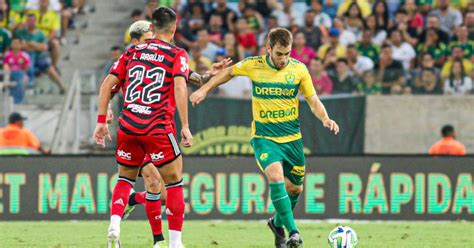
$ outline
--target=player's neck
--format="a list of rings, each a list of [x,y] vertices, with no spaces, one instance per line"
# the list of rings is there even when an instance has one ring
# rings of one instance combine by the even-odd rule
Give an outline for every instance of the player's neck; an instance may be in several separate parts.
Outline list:
[[[156,33],[154,37],[156,39],[169,43],[171,43],[173,37],[171,37],[173,36],[169,34],[157,33]]]

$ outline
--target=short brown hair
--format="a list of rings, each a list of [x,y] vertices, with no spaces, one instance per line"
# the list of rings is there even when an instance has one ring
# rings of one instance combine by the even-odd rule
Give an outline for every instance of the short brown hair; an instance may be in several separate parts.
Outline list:
[[[277,44],[280,44],[281,46],[286,47],[293,43],[292,42],[293,38],[291,33],[288,29],[284,28],[274,28],[269,31],[268,36],[268,41],[271,49],[272,48]]]

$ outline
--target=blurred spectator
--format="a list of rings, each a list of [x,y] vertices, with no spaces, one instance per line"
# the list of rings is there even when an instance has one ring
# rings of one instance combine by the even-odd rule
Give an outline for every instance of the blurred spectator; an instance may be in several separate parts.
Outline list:
[[[265,46],[265,42],[269,31],[274,28],[278,27],[278,21],[276,17],[274,16],[270,16],[267,21],[267,25],[265,26],[264,31],[259,34],[257,38],[258,38],[258,47]]]
[[[276,1],[271,1],[271,7],[273,10],[271,15],[277,17],[278,22],[278,26],[287,28],[294,24],[298,25],[302,23],[298,22],[301,17],[301,14],[295,11],[293,7],[293,0],[284,0],[283,3],[279,3]]]
[[[352,3],[355,2],[361,10],[363,16],[366,17],[371,14],[371,10],[369,2],[366,0],[343,0],[339,5],[337,13],[338,16],[343,16],[347,11]]]
[[[15,105],[23,102],[24,92],[25,76],[29,69],[30,63],[30,59],[27,53],[22,51],[22,41],[18,38],[13,38],[11,45],[11,50],[5,53],[3,64],[3,69],[6,77],[13,81],[15,85],[11,88],[10,93],[14,100]]]
[[[373,34],[371,30],[365,30],[362,35],[362,38],[360,42],[356,43],[356,47],[360,54],[369,58],[374,62],[378,62],[378,60],[380,52],[380,48],[379,46],[374,44],[373,42],[372,35]]]
[[[336,64],[335,73],[332,73],[331,78],[333,82],[333,91],[335,94],[340,93],[352,93],[356,92],[358,86],[357,85],[361,82],[355,77],[354,77],[353,73],[348,67],[347,60],[342,58],[341,58],[337,60]]]
[[[369,58],[368,57],[359,55],[357,48],[353,45],[349,45],[347,48],[347,56],[348,66],[353,73],[360,78],[362,78],[362,74],[363,74],[368,71],[372,71],[374,67],[374,65],[373,61]]]
[[[227,31],[234,31],[230,28],[232,28],[232,23],[236,21],[237,16],[235,12],[229,8],[227,6],[227,1],[225,0],[216,0],[217,3],[215,8],[210,11],[210,15],[216,14],[220,15],[223,21],[223,29]]]
[[[454,95],[462,95],[469,94],[472,89],[472,80],[467,74],[464,70],[461,60],[455,60],[451,66],[451,70],[449,76],[445,81],[444,86],[444,93]]]
[[[376,25],[377,29],[385,30],[389,30],[392,26],[392,23],[389,16],[388,7],[386,2],[382,0],[377,0],[374,4],[372,9],[372,13],[375,17],[376,21]]]
[[[341,0],[324,0],[323,3],[322,11],[323,13],[327,13],[330,17],[331,19],[335,18],[337,14],[337,10]],[[320,0],[311,0],[312,2],[317,1],[322,1]]]
[[[17,29],[16,36],[25,41],[23,47],[23,49],[30,55],[31,65],[28,74],[30,82],[29,83],[30,86],[34,86],[34,78],[36,74],[40,74],[41,72],[46,71],[55,84],[59,87],[60,94],[64,94],[66,90],[65,85],[60,77],[58,72],[54,66],[52,66],[49,60],[48,51],[47,39],[43,33],[36,28],[36,16],[32,14],[27,15],[26,28],[18,30]]]
[[[195,44],[197,45],[192,46],[190,50],[191,50],[191,57],[189,61],[189,66],[190,70],[203,74],[210,69],[212,65],[212,61],[208,58],[205,56],[203,56],[202,49],[200,49],[199,45]]]
[[[217,14],[212,14],[210,17],[208,26],[209,40],[216,44],[216,45],[221,46],[223,45],[224,37],[225,32],[223,28],[223,21],[221,15]]]
[[[36,20],[37,22],[36,27],[47,37],[48,41],[48,51],[50,51],[50,55],[52,60],[52,65],[57,68],[60,54],[60,50],[59,35],[61,24],[61,18],[58,11],[53,10],[49,9],[50,4],[50,0],[39,0],[39,7],[36,9],[30,9],[27,14],[32,14],[36,16]]]
[[[463,69],[464,72],[471,77],[472,77],[474,66],[473,67],[473,62],[468,59],[464,59],[464,50],[460,47],[457,46],[453,47],[451,51],[451,55],[448,60],[444,64],[441,71],[441,75],[442,79],[446,79],[449,75],[452,67],[455,60],[459,60],[462,61]]]
[[[266,18],[271,15],[272,10],[270,5],[271,5],[272,0],[263,1],[261,0],[241,0],[243,1],[239,1],[239,9],[242,13],[246,12],[243,10],[249,6],[253,8],[264,17]]]
[[[459,47],[463,49],[464,53],[464,58],[469,59],[474,62],[474,40],[469,40],[468,35],[468,28],[464,25],[459,27],[456,30],[456,40],[451,42],[448,47],[448,51],[453,51],[451,50],[455,47]]]
[[[453,126],[451,125],[447,125],[443,126],[441,131],[442,137],[443,138],[431,146],[429,150],[429,154],[432,155],[464,155],[466,154],[466,150],[464,145],[458,141],[456,139],[456,134]]]
[[[194,40],[193,36],[197,34],[198,31],[203,29],[205,26],[206,14],[202,3],[198,2],[193,2],[195,3],[190,3],[188,4],[186,9],[183,14],[183,20],[182,18],[183,27],[186,37],[190,39],[190,40]]]
[[[448,44],[450,39],[448,32],[443,31],[440,27],[440,24],[439,17],[435,15],[429,15],[427,18],[427,23],[426,27],[421,34],[419,42],[423,42],[426,40],[427,36],[427,30],[430,29],[434,29],[438,35],[440,41],[446,44]]]
[[[440,80],[440,69],[434,66],[434,59],[430,53],[424,53],[421,55],[421,60],[419,68],[416,69],[414,77],[414,84],[412,90],[414,94],[437,94],[441,93]]]
[[[225,56],[230,58],[235,62],[240,61],[244,59],[245,50],[244,50],[243,46],[238,43],[233,33],[227,33],[224,38],[224,42]],[[261,47],[265,48],[265,45]]]
[[[365,32],[370,31],[371,39],[371,43],[372,43],[378,46],[381,46],[387,37],[387,31],[383,29],[378,28],[376,22],[376,17],[373,15],[371,15],[366,18],[366,29],[367,31],[364,31],[363,34],[367,35],[369,34]]]
[[[39,9],[41,4],[40,1],[42,0],[27,0],[26,3],[26,9],[28,10]],[[48,9],[58,12],[61,10],[61,4],[60,0],[51,0],[48,4]],[[23,0],[19,0],[21,1]]]
[[[325,56],[322,60],[324,67],[328,72],[329,75],[331,75],[335,74],[334,70],[335,72],[336,63],[338,59],[336,55],[336,51],[333,47],[329,47],[326,51],[326,55]],[[318,59],[321,59],[319,56]]]
[[[243,11],[243,16],[246,18],[248,26],[249,29],[256,34],[257,34],[262,31],[263,31],[264,21],[262,15],[258,12],[256,10],[256,5],[250,4],[248,4]]]
[[[152,15],[154,10],[159,7],[158,4],[158,0],[147,0],[147,2],[144,8],[144,10],[143,12],[146,20],[151,21],[152,19]]]
[[[197,34],[197,43],[199,47],[201,50],[203,56],[207,57],[210,61],[215,61],[216,57],[216,53],[219,48],[217,45],[209,41],[209,37],[208,32],[206,29],[200,29]]]
[[[418,36],[423,29],[422,28],[418,30],[417,28],[413,27],[410,23],[409,17],[406,10],[404,8],[400,8],[396,13],[394,27],[388,32],[390,33],[396,31],[400,31],[402,36],[405,41],[409,43],[412,47],[416,47],[418,43]]]
[[[316,57],[316,54],[314,50],[310,47],[306,45],[305,35],[301,30],[294,35],[294,44],[292,48],[290,56],[298,60],[303,63],[309,68],[310,60]]]
[[[424,26],[424,21],[423,17],[419,12],[416,4],[416,0],[406,0],[405,3],[404,8],[406,11],[408,19],[408,28],[410,28],[415,29],[417,34],[421,33]]]
[[[131,19],[130,23],[134,23],[137,21],[141,20],[145,20],[145,18],[142,11],[138,9],[134,9],[131,13],[130,15],[130,19]],[[124,46],[128,47],[130,45],[131,41],[131,39],[129,31],[130,25],[128,25],[126,30],[125,31],[123,41],[124,39]]]
[[[358,6],[354,1],[349,7],[348,11],[347,11],[344,16],[345,24],[346,31],[347,30],[354,34],[355,37],[361,37],[361,33],[365,25],[364,20],[362,16],[361,11]]]
[[[406,42],[403,42],[402,38],[402,34],[400,31],[396,30],[390,34],[390,38],[391,46],[393,53],[392,55],[395,60],[397,60],[401,61],[405,70],[409,70],[410,69],[412,60],[416,57],[416,52],[411,45]]]
[[[456,27],[459,26],[463,23],[463,19],[461,14],[459,10],[450,7],[449,5],[450,1],[448,0],[437,0],[437,9],[431,10],[430,15],[438,16],[440,23],[440,28],[444,31],[449,33],[452,30]]]
[[[417,52],[420,54],[426,52],[430,53],[433,57],[435,60],[435,65],[440,66],[442,66],[445,61],[446,48],[446,44],[440,41],[438,34],[435,29],[431,28],[426,31],[426,39],[424,42],[420,42],[417,47]]]
[[[467,12],[465,16],[465,25],[466,25],[468,29],[469,37],[470,40],[474,40],[474,12]]]
[[[318,53],[318,58],[325,60],[324,59],[328,50],[331,46],[334,50],[335,48],[335,53],[338,59],[339,58],[345,58],[346,56],[346,47],[339,43],[339,34],[340,36],[339,30],[335,28],[331,28],[330,32],[329,33],[329,43],[324,44],[319,48]]]
[[[386,44],[387,45],[383,45],[382,50],[378,63],[378,75],[377,80],[382,83],[382,93],[385,94],[390,94],[388,93],[397,94],[406,93],[410,90],[405,90],[405,80],[404,75],[403,66],[401,62],[393,59],[392,54],[393,54],[392,50],[390,46]]]
[[[358,93],[366,95],[380,95],[382,92],[382,86],[380,82],[376,81],[376,77],[374,72],[372,71],[365,71],[363,75],[362,80],[363,82],[358,84],[357,87]]]
[[[248,24],[245,18],[242,17],[237,20],[236,29],[236,36],[237,40],[242,47],[244,48],[245,52],[245,57],[252,56],[256,53],[257,49],[257,41],[256,36],[253,32],[249,30],[248,25]]]
[[[318,95],[328,95],[332,94],[333,87],[333,83],[331,79],[325,70],[323,65],[321,61],[315,58],[310,59],[309,72],[312,79],[312,81]]]
[[[9,124],[5,127],[0,129],[0,149],[13,149],[18,148],[31,149],[36,150],[44,154],[48,154],[50,152],[43,149],[39,141],[35,135],[28,129],[24,128],[23,123],[26,118],[17,112],[13,112],[9,117]],[[2,154],[6,154],[3,151]]]
[[[109,73],[110,69],[113,65],[120,57],[122,53],[122,48],[119,46],[112,46],[110,52],[110,59],[107,61],[102,70],[102,81]]]
[[[339,32],[339,44],[343,45],[345,47],[350,44],[354,44],[357,42],[357,38],[355,34],[350,30],[346,30],[345,27],[344,22],[339,18],[335,18],[333,21],[333,28],[337,29]]]
[[[12,36],[11,32],[6,28],[0,28],[0,54],[3,54],[10,45]]]
[[[331,28],[332,24],[332,20],[330,16],[325,12],[321,11],[323,10],[323,8],[321,0],[312,0],[311,3],[311,10],[313,10],[315,15],[314,20],[314,26],[318,27],[322,25],[326,27],[327,29]]]
[[[304,21],[304,25],[302,31],[304,32],[306,39],[306,44],[316,50],[320,47],[322,42],[323,36],[321,29],[323,26],[317,27],[319,26],[314,25],[315,12],[313,10],[309,10],[305,12]],[[326,31],[326,28],[324,28],[324,31]]]

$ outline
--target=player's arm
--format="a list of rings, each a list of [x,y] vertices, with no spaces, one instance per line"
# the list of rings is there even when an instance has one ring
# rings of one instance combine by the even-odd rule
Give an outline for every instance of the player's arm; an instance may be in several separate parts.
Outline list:
[[[221,70],[225,68],[233,62],[230,58],[227,58],[217,63],[213,63],[210,71],[208,71],[204,74],[200,74],[196,72],[192,71],[190,71],[188,81],[193,84],[199,87],[200,87],[209,81],[211,77],[212,77],[218,74]]]
[[[188,111],[188,106],[187,99],[188,95],[187,87],[186,83],[188,78],[189,72],[188,56],[186,52],[182,51],[176,58],[173,64],[173,72],[172,72],[174,83],[174,94],[176,105],[180,119],[181,125],[181,144],[185,147],[190,147],[192,144],[192,140],[193,138],[189,128]]]
[[[331,120],[327,112],[325,107],[317,95],[311,80],[309,73],[305,67],[302,71],[302,78],[300,84],[300,91],[304,96],[313,114],[323,123],[324,127],[328,128],[336,134],[339,132],[339,127],[335,121]]]
[[[233,77],[232,72],[232,67],[227,68],[221,71],[215,76],[210,79],[208,83],[205,84],[199,89],[193,93],[192,93],[190,97],[190,101],[191,101],[193,106],[202,102],[210,91],[218,86],[227,82]]]

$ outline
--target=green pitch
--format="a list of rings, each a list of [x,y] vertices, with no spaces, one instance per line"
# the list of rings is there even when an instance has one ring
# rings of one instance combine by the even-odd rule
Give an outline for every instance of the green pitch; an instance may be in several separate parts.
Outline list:
[[[355,229],[359,237],[359,247],[396,248],[431,247],[474,247],[474,222],[419,223],[400,222],[398,223],[364,223],[346,224]],[[66,221],[22,222],[0,221],[0,247],[52,247],[56,248],[65,247],[106,247],[106,233],[109,222],[103,221]],[[264,221],[186,221],[183,238],[186,248],[203,247],[272,247],[273,241],[271,234]],[[122,226],[122,235],[121,239],[123,247],[152,247],[152,240],[147,220],[141,221],[123,221]],[[327,247],[326,239],[329,232],[337,224],[305,221],[299,223],[305,248],[322,247]]]

